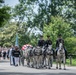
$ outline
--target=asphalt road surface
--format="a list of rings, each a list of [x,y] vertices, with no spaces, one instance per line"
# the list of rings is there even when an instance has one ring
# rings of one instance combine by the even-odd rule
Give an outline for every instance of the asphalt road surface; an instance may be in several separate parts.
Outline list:
[[[9,60],[0,60],[0,75],[76,75],[76,67],[70,66],[66,66],[66,70],[61,69],[61,70],[55,68],[55,65],[52,65],[54,66],[50,69],[40,69],[30,68],[25,65],[24,67],[22,66],[14,67],[16,66],[10,66],[10,64]],[[26,62],[25,61],[25,63],[26,63]],[[63,68],[63,67],[62,66],[62,68]]]

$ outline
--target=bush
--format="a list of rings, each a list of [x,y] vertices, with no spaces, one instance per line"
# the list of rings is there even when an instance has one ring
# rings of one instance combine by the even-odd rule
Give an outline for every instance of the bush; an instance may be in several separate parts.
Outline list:
[[[67,49],[67,51],[71,53],[76,54],[76,37],[69,37],[65,39],[65,45]]]

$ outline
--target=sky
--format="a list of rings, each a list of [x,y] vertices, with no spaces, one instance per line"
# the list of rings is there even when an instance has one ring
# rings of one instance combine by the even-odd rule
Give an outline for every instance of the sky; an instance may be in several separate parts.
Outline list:
[[[5,5],[7,5],[13,7],[20,2],[17,1],[19,0],[3,0],[5,1]]]
[[[19,3],[18,0],[3,0],[5,1],[5,5],[7,5],[13,7]],[[37,11],[38,7],[36,6],[34,10],[34,12],[39,13]]]

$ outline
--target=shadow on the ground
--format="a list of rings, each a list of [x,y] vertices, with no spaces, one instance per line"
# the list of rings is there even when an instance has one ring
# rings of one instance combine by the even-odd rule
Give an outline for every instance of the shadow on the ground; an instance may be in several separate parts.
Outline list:
[[[0,69],[0,71],[2,70],[6,70],[4,69]]]
[[[76,73],[18,73],[6,72],[2,73],[4,72],[0,72],[0,75],[76,75]]]
[[[7,63],[11,61],[8,60],[0,60],[0,63]]]

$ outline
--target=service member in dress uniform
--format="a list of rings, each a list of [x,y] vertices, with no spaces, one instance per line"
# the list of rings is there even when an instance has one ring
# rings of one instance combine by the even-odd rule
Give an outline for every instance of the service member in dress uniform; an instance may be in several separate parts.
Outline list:
[[[15,66],[18,66],[19,64],[19,58],[21,54],[20,55],[19,47],[17,46],[15,46],[15,51],[14,49],[13,54],[15,61]]]

